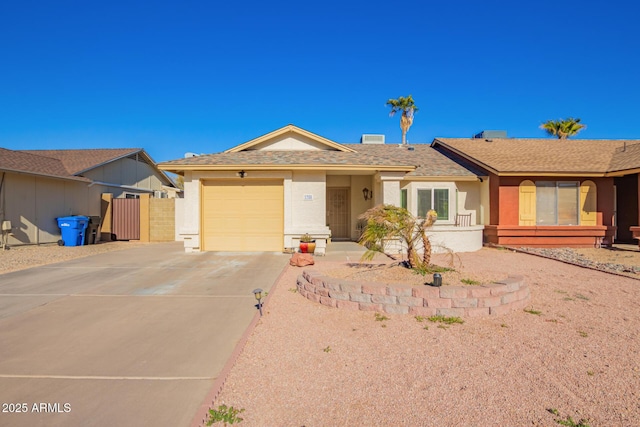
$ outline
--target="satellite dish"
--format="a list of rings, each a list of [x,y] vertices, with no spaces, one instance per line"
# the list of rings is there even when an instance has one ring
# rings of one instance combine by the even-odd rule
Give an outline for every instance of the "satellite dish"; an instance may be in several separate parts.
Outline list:
[[[190,152],[188,152],[184,154],[184,158],[186,158],[195,157],[199,155],[196,153]]]

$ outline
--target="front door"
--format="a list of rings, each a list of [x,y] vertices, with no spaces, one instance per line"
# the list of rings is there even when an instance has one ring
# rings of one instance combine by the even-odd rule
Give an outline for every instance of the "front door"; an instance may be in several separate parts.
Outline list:
[[[332,234],[332,239],[337,240],[350,240],[349,211],[349,188],[327,188],[327,222]]]

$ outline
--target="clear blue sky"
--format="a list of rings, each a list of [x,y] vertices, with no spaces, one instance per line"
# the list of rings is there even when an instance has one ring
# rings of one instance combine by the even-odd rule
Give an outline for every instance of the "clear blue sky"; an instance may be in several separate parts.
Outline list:
[[[119,2],[121,1],[5,1],[0,8],[0,147],[12,149],[142,147],[158,162],[182,157],[185,152],[209,153],[220,151],[291,123],[339,142],[358,142],[362,133],[385,133],[388,142],[400,142],[399,117],[389,118],[386,99],[412,94],[420,109],[408,134],[409,143],[429,142],[435,137],[466,137],[485,129],[504,129],[513,137],[545,137],[538,125],[548,119],[579,117],[589,127],[579,135],[585,138],[640,138],[640,6],[634,1],[413,1],[241,1]]]

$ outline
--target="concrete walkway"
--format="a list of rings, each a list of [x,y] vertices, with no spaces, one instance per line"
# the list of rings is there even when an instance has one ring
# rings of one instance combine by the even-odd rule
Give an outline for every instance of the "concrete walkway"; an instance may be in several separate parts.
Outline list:
[[[270,253],[184,253],[181,243],[154,244],[36,268],[0,275],[0,404],[0,426],[187,426],[255,313],[254,288],[270,289],[288,261],[289,255]]]

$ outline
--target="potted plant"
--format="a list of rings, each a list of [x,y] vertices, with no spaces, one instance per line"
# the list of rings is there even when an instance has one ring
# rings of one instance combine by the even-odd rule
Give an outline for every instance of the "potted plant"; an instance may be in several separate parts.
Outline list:
[[[315,240],[307,233],[306,233],[300,237],[300,252],[303,253],[314,253],[316,245]]]

